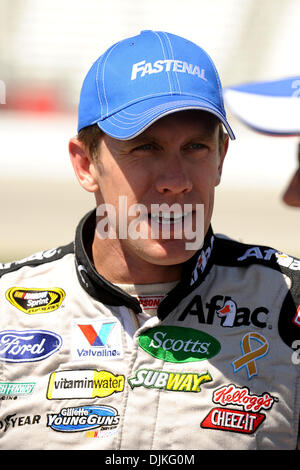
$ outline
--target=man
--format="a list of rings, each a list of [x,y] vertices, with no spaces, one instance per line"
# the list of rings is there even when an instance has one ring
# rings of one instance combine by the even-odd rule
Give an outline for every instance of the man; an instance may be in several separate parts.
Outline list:
[[[292,176],[284,192],[282,197],[284,202],[288,205],[294,207],[300,207],[300,142],[298,145],[298,167],[294,174]]]
[[[224,99],[227,105],[238,119],[249,128],[256,132],[266,135],[281,137],[300,136],[299,118],[300,108],[300,76],[293,76],[291,77],[268,81],[248,82],[233,86],[227,87],[223,90]],[[300,207],[300,144],[298,144],[298,168],[290,179],[282,196],[283,203],[293,207]]]
[[[76,175],[83,188],[95,194],[97,208],[80,221],[73,244],[33,255],[29,258],[2,266],[0,351],[2,403],[0,448],[37,449],[185,449],[296,449],[299,415],[299,334],[300,322],[299,261],[266,246],[246,245],[214,235],[210,222],[213,208],[215,186],[219,184],[229,139],[235,138],[226,118],[219,78],[213,63],[205,51],[183,38],[164,32],[143,31],[140,35],[116,43],[94,63],[83,84],[79,107],[78,136],[70,141],[70,154]]]

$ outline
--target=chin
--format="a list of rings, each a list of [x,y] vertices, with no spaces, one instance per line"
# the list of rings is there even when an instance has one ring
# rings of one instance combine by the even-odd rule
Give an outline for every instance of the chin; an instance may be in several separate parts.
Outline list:
[[[185,246],[186,242],[182,240],[169,240],[165,241],[157,241],[153,243],[151,247],[144,247],[143,254],[144,259],[152,264],[165,266],[170,265],[175,265],[182,264],[192,257],[197,250],[187,250]]]

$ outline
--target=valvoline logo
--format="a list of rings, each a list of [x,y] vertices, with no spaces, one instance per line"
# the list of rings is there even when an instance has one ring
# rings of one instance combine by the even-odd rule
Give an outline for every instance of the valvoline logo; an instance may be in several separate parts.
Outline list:
[[[0,360],[7,362],[31,362],[43,360],[59,350],[62,344],[62,338],[56,333],[45,330],[24,330],[20,331],[10,330],[0,331]]]
[[[107,360],[120,359],[123,355],[121,328],[120,322],[114,319],[112,320],[97,320],[92,322],[83,320],[73,322],[72,337],[72,346],[71,350],[73,360],[80,360],[82,361],[91,359],[91,358]]]

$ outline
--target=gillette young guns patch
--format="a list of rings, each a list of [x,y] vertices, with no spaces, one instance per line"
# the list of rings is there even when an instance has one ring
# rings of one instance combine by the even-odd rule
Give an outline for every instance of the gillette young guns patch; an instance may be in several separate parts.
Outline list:
[[[69,407],[63,408],[57,413],[49,413],[47,416],[47,427],[49,427],[53,430],[59,432],[77,432],[88,431],[94,429],[100,429],[106,435],[108,430],[117,430],[119,423],[119,415],[116,409],[112,407],[99,405],[90,406],[86,405],[87,406]]]

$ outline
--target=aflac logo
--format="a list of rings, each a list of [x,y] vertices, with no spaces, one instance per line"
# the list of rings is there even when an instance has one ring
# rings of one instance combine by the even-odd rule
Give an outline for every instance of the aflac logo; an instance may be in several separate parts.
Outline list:
[[[0,360],[7,362],[31,362],[43,360],[59,350],[62,344],[62,338],[56,333],[44,330],[25,330],[21,331],[8,330],[0,332]]]

